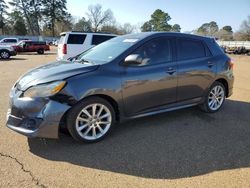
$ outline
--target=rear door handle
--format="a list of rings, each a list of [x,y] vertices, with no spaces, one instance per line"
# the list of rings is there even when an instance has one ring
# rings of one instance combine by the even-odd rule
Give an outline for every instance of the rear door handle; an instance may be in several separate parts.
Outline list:
[[[169,67],[166,72],[167,73],[172,75],[172,74],[176,72],[176,70],[171,67]]]
[[[214,63],[212,62],[208,62],[208,67],[210,67],[210,68],[214,66]]]

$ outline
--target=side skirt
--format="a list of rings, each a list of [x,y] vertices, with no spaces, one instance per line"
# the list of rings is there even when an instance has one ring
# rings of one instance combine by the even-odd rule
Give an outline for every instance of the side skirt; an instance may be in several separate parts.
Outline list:
[[[147,116],[154,115],[166,112],[173,111],[190,107],[195,106],[196,106],[202,103],[203,101],[202,97],[198,97],[200,98],[197,98],[189,100],[176,103],[172,104],[166,105],[159,107],[144,111],[144,112],[128,117],[125,117],[121,118],[121,122],[132,119],[139,118]]]

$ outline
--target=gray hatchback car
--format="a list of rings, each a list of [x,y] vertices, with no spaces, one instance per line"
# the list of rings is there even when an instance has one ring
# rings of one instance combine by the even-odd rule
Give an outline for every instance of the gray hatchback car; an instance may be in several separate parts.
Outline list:
[[[51,63],[32,70],[22,76],[14,85],[10,93],[10,106],[7,117],[7,126],[13,130],[29,137],[38,137],[57,138],[60,128],[67,128],[74,139],[85,142],[93,142],[101,140],[109,133],[116,123],[131,119],[189,107],[199,105],[203,111],[210,113],[218,111],[222,106],[226,98],[232,94],[234,78],[233,73],[233,64],[230,59],[220,48],[214,39],[210,38],[186,34],[163,32],[142,33],[126,35],[114,38],[88,50],[69,61],[60,61]]]

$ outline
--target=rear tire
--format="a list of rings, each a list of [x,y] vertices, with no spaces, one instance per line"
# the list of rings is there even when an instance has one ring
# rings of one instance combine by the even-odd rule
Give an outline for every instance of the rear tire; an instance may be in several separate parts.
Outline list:
[[[69,112],[67,116],[67,127],[72,137],[76,140],[82,142],[88,143],[97,142],[101,140],[109,134],[115,123],[115,112],[113,108],[109,102],[102,98],[98,97],[90,97],[80,102],[73,107]]]
[[[44,49],[38,49],[37,53],[40,54],[44,54]]]
[[[212,113],[217,112],[223,105],[225,100],[226,94],[225,88],[223,84],[217,81],[215,81],[209,89],[205,97],[205,100],[203,104],[201,105],[200,106],[201,110],[205,111],[203,112]]]
[[[0,57],[3,59],[9,59],[10,57],[10,52],[6,50],[2,50],[0,53]]]

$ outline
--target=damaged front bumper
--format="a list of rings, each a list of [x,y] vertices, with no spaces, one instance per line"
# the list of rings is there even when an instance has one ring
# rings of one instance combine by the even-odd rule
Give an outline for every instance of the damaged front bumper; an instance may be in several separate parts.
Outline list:
[[[59,126],[61,120],[66,111],[71,107],[66,104],[63,104],[48,98],[28,98],[22,97],[22,91],[12,88],[10,95],[10,107],[7,113],[7,127],[19,133],[29,137],[57,138],[58,138]]]

